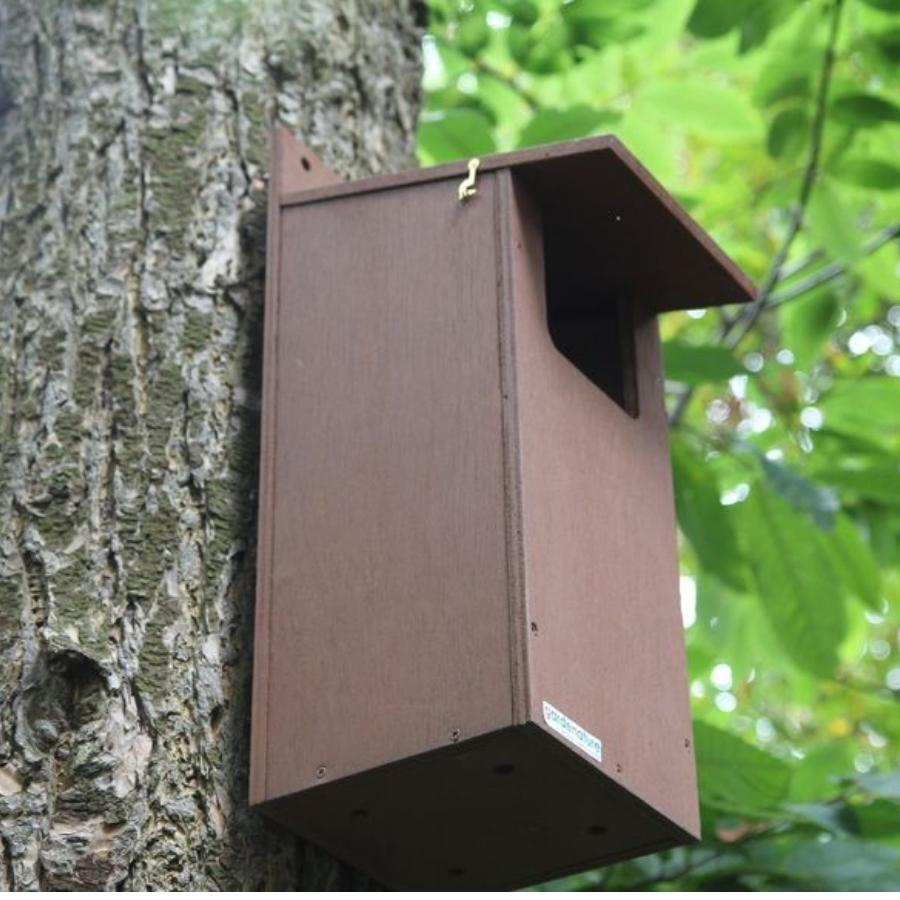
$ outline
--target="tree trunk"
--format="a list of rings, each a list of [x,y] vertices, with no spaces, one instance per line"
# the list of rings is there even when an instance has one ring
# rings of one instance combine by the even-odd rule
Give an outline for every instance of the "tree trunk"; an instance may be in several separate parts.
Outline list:
[[[247,810],[247,785],[267,147],[268,129],[276,118],[307,141],[336,170],[351,176],[410,164],[418,106],[423,8],[413,0],[0,0],[0,888],[253,889],[353,887],[362,881]]]

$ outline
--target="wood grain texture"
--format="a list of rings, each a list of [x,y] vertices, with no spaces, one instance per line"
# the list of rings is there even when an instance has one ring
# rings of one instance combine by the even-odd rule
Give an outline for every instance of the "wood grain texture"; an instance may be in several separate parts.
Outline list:
[[[319,782],[373,767],[511,723],[501,403],[497,323],[497,254],[494,238],[493,177],[481,179],[478,196],[463,206],[456,201],[454,182],[439,182],[381,195],[364,195],[284,210],[281,268],[274,461],[267,796],[278,796]]]
[[[605,245],[626,263],[634,297],[647,292],[652,309],[658,312],[752,301],[756,296],[756,286],[614,135],[604,135],[485,157],[480,162],[479,172],[509,169],[537,186],[549,201],[554,198],[561,212],[555,224],[570,231],[576,247],[592,239],[595,246]],[[288,193],[284,199],[285,205],[297,205],[345,195],[383,191],[453,177],[461,179],[467,171],[464,162],[374,177],[322,188]]]
[[[642,305],[635,309],[635,353],[640,415],[634,419],[594,384],[553,346],[547,327],[545,284],[541,211],[529,188],[513,182],[511,247],[522,481],[527,617],[537,629],[530,634],[530,718],[543,728],[542,701],[548,701],[604,742],[603,771],[693,835],[699,828],[682,628],[679,609],[676,534],[659,347],[655,316]],[[615,303],[615,297],[597,295],[597,304]]]
[[[254,754],[267,757],[253,797],[268,814],[395,887],[511,887],[689,841],[699,828],[684,649],[679,612],[675,524],[656,312],[665,309],[751,298],[752,285],[616,141],[602,138],[485,159],[473,200],[456,201],[460,166],[274,194],[274,318],[268,322],[266,401],[263,562],[258,652],[267,688],[257,687]],[[604,741],[602,762],[589,757],[543,721],[544,700]]]
[[[263,405],[260,428],[261,432],[260,476],[261,496],[272,497],[276,491],[274,457],[277,438],[275,427],[278,367],[277,360],[277,330],[279,299],[282,199],[287,191],[333,184],[342,181],[308,147],[297,140],[283,126],[277,125],[272,131],[270,147],[269,184],[267,208],[264,334],[264,357],[272,362],[263,370]],[[259,550],[258,557],[254,643],[254,661],[249,789],[250,803],[258,803],[266,798],[267,718],[269,706],[269,653],[271,621],[270,617],[273,537],[272,506],[267,506],[259,517],[257,537]]]

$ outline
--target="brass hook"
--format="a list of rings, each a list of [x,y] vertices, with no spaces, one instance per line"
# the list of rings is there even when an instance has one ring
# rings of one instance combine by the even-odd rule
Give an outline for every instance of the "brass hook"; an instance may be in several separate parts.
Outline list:
[[[477,188],[475,184],[477,170],[481,161],[477,158],[474,158],[468,161],[468,175],[460,184],[458,188],[458,198],[460,202],[464,202],[473,196],[477,193]]]

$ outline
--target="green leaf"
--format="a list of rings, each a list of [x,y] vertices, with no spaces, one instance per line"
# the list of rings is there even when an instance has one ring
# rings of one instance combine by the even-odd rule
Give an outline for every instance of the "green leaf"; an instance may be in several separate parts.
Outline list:
[[[807,879],[820,886],[833,890],[858,891],[880,891],[900,889],[899,852],[895,849],[847,837],[842,839],[834,839],[826,843],[808,841],[800,842],[782,859],[781,868],[784,873],[794,878]]]
[[[656,83],[646,89],[638,98],[639,108],[647,110],[681,131],[725,139],[756,139],[761,131],[761,121],[744,93],[734,88],[693,81],[667,81]]]
[[[775,117],[770,125],[767,137],[767,149],[771,157],[788,159],[795,158],[803,150],[808,140],[810,126],[809,119],[803,107],[795,106],[780,111]]]
[[[420,147],[427,152],[434,162],[443,162],[468,157],[491,154],[495,148],[489,121],[484,115],[469,109],[451,109],[442,113],[423,116],[419,127],[418,136]]]
[[[460,50],[469,57],[474,57],[486,46],[490,39],[490,30],[483,15],[477,14],[471,14],[463,19],[460,24],[456,36],[456,43]]]
[[[841,315],[841,308],[834,294],[829,288],[825,287],[796,298],[781,307],[779,316],[782,328],[783,344],[793,352],[797,369],[809,370],[819,359],[822,349],[834,332]]]
[[[838,790],[838,780],[853,771],[854,750],[847,742],[836,742],[832,741],[812,748],[796,765],[793,771],[790,789],[790,797],[793,802],[812,803],[823,798],[832,798]]]
[[[853,381],[840,381],[820,400],[819,407],[823,414],[826,425],[843,429],[858,430],[864,433],[870,431],[881,434],[900,434],[900,378],[874,375]]]
[[[833,183],[823,177],[815,186],[808,206],[808,216],[810,229],[817,240],[835,257],[850,262],[857,260],[861,253],[862,241],[852,213],[847,207],[839,191]]]
[[[861,128],[878,126],[886,122],[900,122],[900,106],[883,97],[869,93],[858,92],[846,94],[835,99],[831,105],[831,114],[834,120],[842,123]]]
[[[887,12],[900,12],[900,0],[863,0],[861,1],[872,7]]]
[[[835,517],[840,508],[839,500],[831,490],[815,484],[784,464],[771,461],[762,456],[760,463],[768,485],[795,510],[805,514],[821,529],[830,530],[834,524]]]
[[[663,343],[664,369],[667,379],[693,385],[708,383],[723,382],[738,374],[746,374],[746,370],[726,348],[712,344],[694,346],[675,340],[670,340]]]
[[[896,801],[887,799],[878,799],[866,805],[856,805],[854,808],[859,824],[860,835],[865,839],[879,839],[900,837],[900,815],[898,815],[898,806]]]
[[[816,465],[815,474],[817,479],[840,490],[842,494],[849,495],[854,498],[865,498],[883,504],[900,505],[900,461],[894,458],[873,456],[868,458],[852,457],[823,465]]]
[[[753,101],[761,106],[766,107],[785,99],[794,98],[807,102],[810,95],[812,73],[817,67],[821,54],[812,46],[791,47],[789,53],[783,53],[766,65],[759,75],[752,92]]]
[[[822,533],[803,515],[793,509],[783,500],[757,484],[742,507],[744,526],[747,530],[749,560],[757,578],[759,600],[784,651],[797,665],[815,675],[830,676],[837,663],[837,649],[846,633],[845,610],[838,579],[825,545]]]
[[[891,772],[881,773],[868,773],[857,777],[857,784],[870,795],[887,800],[900,801],[900,769]]]
[[[764,814],[777,808],[787,793],[791,775],[789,766],[775,757],[745,742],[736,736],[702,721],[695,721],[694,734],[701,801],[724,811],[745,815]]]
[[[890,64],[895,64],[900,63],[900,28],[892,28],[881,32],[868,35],[869,39],[883,59]]]
[[[815,825],[824,830],[839,834],[857,834],[859,830],[858,820],[853,808],[842,802],[832,803],[793,804],[786,809],[801,820]]]
[[[879,614],[882,610],[883,590],[881,573],[870,547],[862,538],[856,526],[848,516],[842,514],[836,518],[834,529],[827,539],[833,549],[831,557],[843,583],[852,594],[868,607]]]
[[[577,23],[620,18],[628,16],[652,5],[657,0],[573,0],[561,6],[560,12],[569,23]]]
[[[526,26],[531,26],[536,22],[540,15],[540,11],[536,3],[531,0],[516,0],[508,7],[513,20]]]
[[[794,0],[755,0],[748,8],[746,14],[740,24],[740,35],[739,52],[743,54],[761,45],[766,39],[773,28],[789,15],[796,7]]]
[[[703,460],[681,440],[673,435],[672,452],[677,518],[680,528],[691,544],[701,566],[730,586],[741,590],[746,584],[738,540],[731,521],[720,501],[718,485]]]
[[[507,38],[510,54],[527,71],[539,74],[547,74],[563,71],[573,62],[569,52],[571,35],[568,26],[561,18],[546,26],[541,20],[530,28],[515,24],[507,28]]]
[[[589,134],[602,125],[611,124],[618,120],[618,114],[585,106],[577,106],[567,109],[545,109],[538,111],[520,134],[518,146],[523,147],[565,140],[575,139]]]
[[[892,163],[883,160],[862,158],[850,158],[842,161],[833,171],[834,177],[844,182],[871,189],[882,190],[895,190],[900,188],[900,168]]]
[[[687,27],[690,32],[698,37],[710,39],[723,36],[741,23],[744,19],[750,4],[747,0],[729,0],[725,3],[720,0],[697,0],[687,23]]]
[[[633,17],[635,13],[652,4],[656,0],[573,0],[561,6],[560,13],[571,32],[573,43],[585,44],[597,49],[613,42],[620,45],[637,37],[645,31],[645,25]]]

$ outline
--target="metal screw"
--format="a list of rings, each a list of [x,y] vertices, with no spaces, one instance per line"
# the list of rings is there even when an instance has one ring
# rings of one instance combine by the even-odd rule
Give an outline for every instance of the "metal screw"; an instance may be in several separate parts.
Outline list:
[[[615,770],[617,774],[621,774],[623,770],[622,765],[620,764],[616,764],[615,769]]]
[[[319,766],[316,770],[316,777],[320,779],[324,777],[327,773],[327,767],[323,766]]]
[[[530,629],[532,634],[537,635],[539,632],[539,627],[536,622],[532,621],[530,624]]]
[[[685,748],[690,748],[691,744],[691,742],[689,739],[685,739],[684,744]]]
[[[451,742],[455,743],[459,741],[460,735],[460,730],[457,728],[451,730],[449,737]]]

